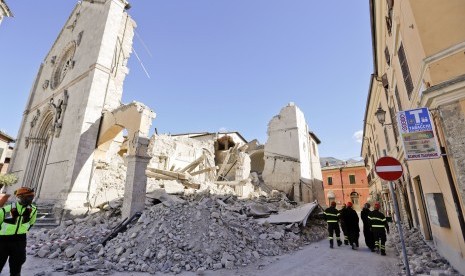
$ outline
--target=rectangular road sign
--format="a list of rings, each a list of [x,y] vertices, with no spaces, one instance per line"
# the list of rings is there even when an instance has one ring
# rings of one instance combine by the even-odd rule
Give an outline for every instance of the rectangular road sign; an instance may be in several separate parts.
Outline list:
[[[440,150],[437,141],[434,127],[434,123],[431,119],[428,108],[419,108],[417,109],[407,110],[401,111],[397,113],[397,118],[401,139],[403,141],[406,159],[411,160],[429,159],[441,157]]]

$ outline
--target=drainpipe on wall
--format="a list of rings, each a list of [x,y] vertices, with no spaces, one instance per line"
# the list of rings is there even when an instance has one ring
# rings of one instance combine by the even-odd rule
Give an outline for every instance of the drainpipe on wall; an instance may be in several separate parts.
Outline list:
[[[339,168],[340,172],[341,184],[342,191],[343,203],[345,203],[345,197],[344,193],[343,180],[342,173],[343,167]]]

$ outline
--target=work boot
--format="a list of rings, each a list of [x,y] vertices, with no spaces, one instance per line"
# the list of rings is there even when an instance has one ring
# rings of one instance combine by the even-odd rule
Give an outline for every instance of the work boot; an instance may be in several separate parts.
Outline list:
[[[337,245],[340,246],[342,245],[342,241],[341,240],[337,240]]]
[[[330,248],[333,248],[333,240],[330,240]]]
[[[349,244],[348,240],[345,240],[344,243],[345,245],[349,245]]]
[[[384,250],[381,250],[381,254],[382,256],[386,256],[386,254]]]
[[[356,250],[355,245],[356,244],[351,244],[351,246],[352,250]]]

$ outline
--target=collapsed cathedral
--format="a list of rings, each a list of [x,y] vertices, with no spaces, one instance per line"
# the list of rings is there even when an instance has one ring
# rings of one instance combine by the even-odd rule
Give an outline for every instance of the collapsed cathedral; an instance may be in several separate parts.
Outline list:
[[[127,217],[144,208],[147,186],[180,192],[210,189],[217,192],[236,194],[245,198],[270,192],[274,189],[285,192],[291,199],[301,202],[324,201],[321,171],[317,145],[320,141],[309,129],[302,111],[292,103],[288,104],[268,124],[268,142],[261,146],[256,140],[248,142],[238,132],[224,133],[202,133],[178,135],[150,135],[150,130],[155,114],[150,108],[141,103],[121,104],[124,80],[128,72],[127,63],[132,51],[132,44],[136,23],[127,12],[128,4],[125,0],[85,1],[78,2],[39,69],[26,106],[9,170],[19,177],[18,185],[36,189],[36,201],[38,205],[53,205],[57,213],[79,213],[119,197],[124,197],[123,217]],[[116,176],[105,182],[116,171]]]

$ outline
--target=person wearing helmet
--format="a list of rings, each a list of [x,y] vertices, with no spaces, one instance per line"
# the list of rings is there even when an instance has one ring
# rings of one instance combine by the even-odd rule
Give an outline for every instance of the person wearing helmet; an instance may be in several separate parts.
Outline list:
[[[359,241],[358,243],[360,229],[359,226],[359,218],[357,213],[353,208],[353,203],[348,201],[346,210],[343,215],[343,220],[344,220],[347,231],[349,242],[353,250],[354,250],[359,247]]]
[[[347,210],[346,204],[344,202],[342,206],[343,207],[339,210],[340,218],[340,223],[341,227],[344,237],[344,243],[345,245],[349,245],[348,232],[345,224],[344,217],[345,214]]]
[[[339,217],[339,212],[336,208],[336,202],[332,201],[334,202],[331,202],[331,206],[324,211],[324,216],[326,221],[328,225],[328,229],[329,237],[328,237],[330,244],[330,248],[333,248],[334,241],[333,240],[333,236],[335,232],[338,246],[342,246],[342,242],[340,238]]]
[[[10,275],[18,276],[21,275],[21,268],[26,259],[26,234],[36,221],[37,209],[32,203],[34,196],[34,192],[32,189],[25,187],[21,187],[14,192],[17,201],[7,205],[0,209],[0,274],[7,260],[9,261]]]
[[[365,242],[368,248],[373,251],[374,250],[373,235],[371,229],[370,221],[368,218],[370,211],[370,207],[371,207],[370,203],[366,202],[361,212],[361,218],[363,222],[363,232],[365,240]]]
[[[370,222],[371,228],[373,233],[374,243],[374,249],[371,251],[373,252],[377,251],[381,253],[381,255],[386,255],[385,247],[386,239],[386,231],[389,235],[389,227],[385,215],[380,211],[380,203],[377,201],[374,205],[374,210],[370,212],[368,217]]]

